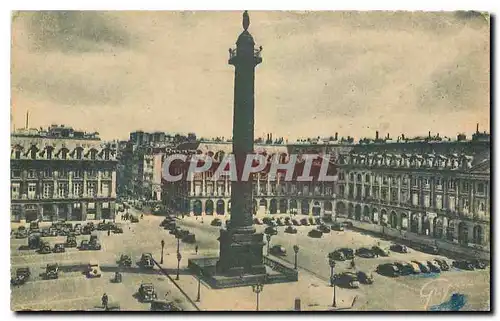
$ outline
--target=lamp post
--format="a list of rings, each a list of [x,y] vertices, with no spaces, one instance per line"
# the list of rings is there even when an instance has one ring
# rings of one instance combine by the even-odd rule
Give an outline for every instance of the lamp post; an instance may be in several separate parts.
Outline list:
[[[255,294],[256,292],[256,311],[259,311],[259,295],[263,290],[264,285],[260,280],[257,284],[253,285],[252,286],[252,290]]]
[[[294,269],[297,270],[297,258],[299,250],[299,246],[298,245],[294,245],[293,248],[295,254],[294,261]]]
[[[161,240],[161,260],[160,264],[163,264],[163,259],[164,247],[165,243],[164,240]]]
[[[177,255],[177,259],[178,263],[177,270],[176,280],[179,280],[179,276],[180,262],[182,258],[182,256],[180,252],[178,252]]]
[[[270,245],[271,237],[273,236],[270,234],[266,234],[267,246],[267,253],[269,256]]]
[[[177,253],[181,252],[180,251],[180,235],[176,235],[177,241]]]
[[[201,294],[201,284],[202,270],[200,270],[198,276],[198,289],[196,302],[200,302],[201,298],[200,296]]]
[[[336,264],[334,259],[333,258],[329,258],[329,265],[331,269],[330,280],[331,285],[333,288],[333,301],[332,306],[335,307],[336,307],[336,286],[334,280],[334,269]]]

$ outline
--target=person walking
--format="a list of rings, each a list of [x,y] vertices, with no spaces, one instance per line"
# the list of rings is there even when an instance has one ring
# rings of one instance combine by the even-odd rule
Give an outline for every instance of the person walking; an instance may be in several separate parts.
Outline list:
[[[108,310],[108,297],[106,293],[104,293],[102,297],[102,304],[105,310]]]
[[[195,247],[195,254],[198,254],[198,250],[199,248],[197,244]]]

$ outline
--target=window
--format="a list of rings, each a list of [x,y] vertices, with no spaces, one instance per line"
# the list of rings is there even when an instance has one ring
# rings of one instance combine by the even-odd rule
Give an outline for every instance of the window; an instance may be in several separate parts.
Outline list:
[[[83,192],[82,183],[73,183],[73,195],[76,196],[82,196]]]
[[[349,179],[350,181],[354,181],[354,174],[352,173],[349,174]]]
[[[412,185],[412,187],[418,187],[418,178],[413,178],[411,179]]]
[[[443,200],[442,195],[436,195],[436,203],[435,207],[438,209],[442,209],[443,207]]]
[[[365,182],[368,183],[370,182],[370,176],[371,175],[367,174],[365,176]]]
[[[485,187],[484,183],[478,183],[477,188],[477,193],[482,194],[486,193],[485,192]]]
[[[110,154],[109,150],[105,150],[104,155],[105,155],[104,159],[107,160],[111,159],[110,158]]]
[[[455,211],[456,205],[455,203],[456,201],[454,196],[449,196],[449,202],[448,206],[451,211]]]
[[[456,188],[456,181],[454,180],[449,180],[448,183],[448,189],[453,190]]]
[[[11,173],[12,174],[12,178],[20,178],[21,176],[21,171],[18,169],[13,169]]]
[[[437,189],[441,190],[442,188],[442,183],[443,183],[441,178],[436,178],[435,181],[435,185],[436,189]]]
[[[20,184],[18,183],[13,183],[11,186],[11,198],[14,199],[18,199],[20,194]]]
[[[50,159],[48,160],[52,159],[52,152],[53,152],[52,148],[47,148],[46,151],[47,159]]]
[[[430,196],[429,194],[425,194],[424,197],[424,206],[428,208],[429,206],[430,208]]]
[[[16,150],[15,153],[15,159],[20,159],[21,157],[21,151],[20,150]]]
[[[357,175],[357,180],[358,182],[362,182],[362,175],[360,174]]]
[[[76,159],[80,159],[78,160],[82,159],[82,150],[81,148],[77,148],[76,151]]]
[[[44,178],[48,178],[52,177],[52,170],[51,168],[47,168],[45,169],[44,170]]]
[[[382,200],[387,200],[387,190],[386,188],[382,188],[381,195]]]
[[[76,178],[81,178],[82,174],[81,170],[75,170],[74,173],[73,177]]]
[[[417,206],[419,205],[419,198],[418,193],[412,193],[412,205]]]
[[[63,149],[62,151],[61,149],[61,159],[65,159],[63,160],[67,159],[67,155],[68,151],[67,149]]]
[[[387,185],[388,184],[388,180],[387,176],[384,175],[383,178],[383,185]]]
[[[92,169],[93,170],[88,170],[88,177],[96,177],[97,175],[97,171]]]
[[[463,205],[462,208],[465,213],[468,213],[469,211],[469,200],[467,199],[463,199],[462,202]]]
[[[58,172],[58,177],[63,178],[69,177],[68,176],[68,170],[64,169],[60,169]]]
[[[391,201],[396,202],[398,197],[398,190],[394,188],[392,189],[391,190]]]
[[[30,152],[31,156],[31,159],[35,160],[36,158],[36,152],[37,152],[35,148],[32,148]]]
[[[46,183],[44,184],[43,185],[43,198],[52,198],[53,194],[53,184],[51,183]]]
[[[93,148],[90,152],[90,156],[91,160],[95,160],[96,159],[97,151],[94,149]]]
[[[422,181],[425,188],[429,188],[429,179],[427,178],[423,178],[423,179]]]
[[[68,183],[58,183],[58,196],[63,198],[68,196],[69,193],[68,188]]]
[[[344,172],[339,172],[338,177],[339,175],[339,180],[342,180],[340,181],[344,180],[345,176],[344,178]]]
[[[478,210],[479,212],[484,213],[485,211],[485,203],[482,201],[479,202]]]
[[[29,170],[28,173],[28,178],[36,178],[36,174],[35,170]]]
[[[102,171],[102,177],[105,178],[109,178],[110,176],[110,171],[106,170]]]
[[[469,183],[467,182],[463,182],[462,189],[462,193],[468,193],[469,191]]]
[[[102,182],[101,185],[101,193],[103,197],[109,197],[110,193],[109,192],[109,183],[107,182]]]
[[[87,185],[87,192],[88,196],[92,196],[92,197],[96,196],[97,192],[96,187],[96,183],[94,182],[88,182]]]
[[[30,199],[34,199],[36,196],[36,184],[34,183],[30,183],[28,186],[28,198]]]

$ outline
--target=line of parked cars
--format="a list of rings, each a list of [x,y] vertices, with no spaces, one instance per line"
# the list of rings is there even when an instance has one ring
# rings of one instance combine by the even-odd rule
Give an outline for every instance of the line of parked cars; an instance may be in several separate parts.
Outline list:
[[[182,242],[187,243],[196,243],[196,239],[195,234],[192,233],[188,230],[182,229],[178,226],[176,224],[175,218],[170,216],[168,216],[160,223],[160,227],[163,227],[165,230],[169,230],[169,234],[173,235],[177,238],[182,240]]]
[[[357,271],[353,272],[345,272],[333,275],[333,281],[335,285],[340,287],[347,288],[359,288],[360,284],[368,285],[373,284],[373,278],[371,274],[368,274],[362,271]]]
[[[443,271],[449,271],[451,267],[466,270],[484,269],[487,267],[487,263],[482,260],[461,260],[453,261],[450,265],[445,259],[436,259],[425,261],[419,261],[415,260],[409,261],[396,261],[398,262],[380,264],[377,268],[378,273],[385,276],[394,277],[417,274],[424,273],[440,273]]]

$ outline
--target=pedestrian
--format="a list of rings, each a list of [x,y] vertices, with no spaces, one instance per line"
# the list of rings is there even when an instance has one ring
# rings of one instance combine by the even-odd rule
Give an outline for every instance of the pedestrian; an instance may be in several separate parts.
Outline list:
[[[198,250],[199,248],[197,244],[195,247],[195,253],[198,254]]]
[[[108,234],[107,232],[108,236],[110,236],[110,230],[112,229],[108,228]]]
[[[104,293],[102,297],[102,304],[104,309],[107,310],[108,310],[108,297],[106,293]]]
[[[354,257],[351,261],[351,268],[354,269],[355,268],[355,264]]]

